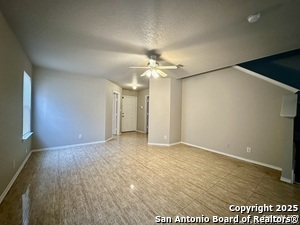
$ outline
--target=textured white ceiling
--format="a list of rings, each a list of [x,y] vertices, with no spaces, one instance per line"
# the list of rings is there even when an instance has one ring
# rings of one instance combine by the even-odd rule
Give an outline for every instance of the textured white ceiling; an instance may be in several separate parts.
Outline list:
[[[59,70],[87,75],[99,76],[112,81],[125,88],[130,88],[135,82],[141,90],[149,86],[147,78],[138,76],[145,70],[137,69],[129,69],[129,66],[145,66],[148,60],[146,55],[148,51],[155,49],[161,56],[160,65],[168,65],[181,64],[185,66],[175,71],[166,70],[170,77],[181,78],[237,64],[243,62],[299,48],[300,44],[300,0],[226,0],[222,1],[217,0],[115,0],[11,0],[0,0],[0,9],[17,36],[34,65]],[[256,12],[262,12],[261,20],[253,24],[247,23],[247,16]]]

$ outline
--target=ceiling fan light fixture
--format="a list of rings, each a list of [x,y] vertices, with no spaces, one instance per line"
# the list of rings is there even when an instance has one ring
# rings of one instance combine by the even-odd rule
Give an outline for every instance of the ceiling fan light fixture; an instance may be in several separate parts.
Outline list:
[[[182,64],[174,65],[160,66],[158,62],[156,61],[157,57],[157,55],[151,54],[149,57],[147,53],[147,55],[149,58],[149,60],[146,67],[140,66],[131,66],[128,68],[135,69],[145,69],[147,70],[140,75],[142,77],[147,76],[148,78],[152,77],[154,78],[163,77],[167,77],[168,75],[164,72],[162,70],[171,70],[177,69],[184,66],[180,65]]]
[[[159,76],[160,75],[156,72],[158,71],[152,70],[152,75],[154,78],[158,78]]]
[[[249,23],[253,23],[257,22],[260,18],[261,17],[261,13],[260,12],[253,14],[248,16],[248,18],[247,19]]]
[[[150,78],[152,74],[151,70],[149,70],[146,72],[146,76]]]

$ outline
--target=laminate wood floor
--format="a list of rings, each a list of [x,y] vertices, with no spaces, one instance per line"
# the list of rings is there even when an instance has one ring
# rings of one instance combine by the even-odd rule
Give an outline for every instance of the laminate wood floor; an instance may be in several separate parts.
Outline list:
[[[300,205],[300,186],[279,182],[280,173],[277,171],[181,144],[170,147],[147,146],[147,135],[136,133],[125,133],[106,143],[89,145],[42,152],[34,152],[31,156],[12,187],[0,206],[0,225],[24,224],[37,225],[63,225],[134,224],[155,224],[159,217],[171,217],[174,224],[176,216],[205,218],[210,217],[210,224],[214,224],[212,220],[213,216],[245,216],[249,215],[229,211],[229,205],[244,206],[288,204]],[[279,213],[274,212],[262,214],[290,214],[299,215],[299,212]],[[255,212],[250,215],[263,215]]]

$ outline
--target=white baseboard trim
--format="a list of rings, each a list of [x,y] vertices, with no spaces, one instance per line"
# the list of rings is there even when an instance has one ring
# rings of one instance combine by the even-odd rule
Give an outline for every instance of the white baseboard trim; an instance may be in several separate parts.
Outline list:
[[[166,147],[177,145],[177,144],[181,144],[181,142],[178,142],[169,144],[157,143],[148,143],[148,145],[161,146],[168,146]]]
[[[295,183],[295,177],[294,170],[292,170],[291,177],[291,179],[281,176],[280,179],[281,181],[292,184]]]
[[[292,184],[294,182],[292,180],[281,176],[280,179],[281,181]]]
[[[113,139],[113,136],[109,138],[104,141],[100,142],[102,143],[107,142]],[[100,143],[99,141],[98,143]]]
[[[148,145],[159,146],[169,146],[169,144],[155,143],[148,143]]]
[[[0,205],[1,203],[7,194],[17,178],[21,171],[31,155],[31,150],[24,160],[9,183],[6,188],[3,192],[0,197]]]
[[[70,145],[59,146],[46,148],[36,149],[30,151],[33,152],[46,151],[53,150],[58,150],[64,148],[68,148],[82,146],[93,144],[106,143],[104,142],[108,141],[112,139],[112,137],[110,138],[105,141],[90,142],[78,144]]]
[[[146,132],[138,130],[136,130],[136,132],[146,134]]]
[[[226,153],[225,153],[215,150],[203,147],[191,144],[184,142],[180,142],[183,144],[193,147],[205,150],[219,154],[227,156],[238,159],[244,161],[259,165],[270,168],[280,171],[282,171],[282,168],[272,165],[260,162],[253,160],[248,159],[241,157]]]
[[[180,142],[177,142],[169,144],[169,146],[172,146],[177,145],[182,143]]]

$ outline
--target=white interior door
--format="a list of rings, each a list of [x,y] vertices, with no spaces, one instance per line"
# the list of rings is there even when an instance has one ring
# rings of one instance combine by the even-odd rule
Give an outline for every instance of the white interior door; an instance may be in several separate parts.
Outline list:
[[[137,123],[137,97],[133,96],[129,96],[123,95],[122,100],[122,132],[131,131],[136,131]]]

